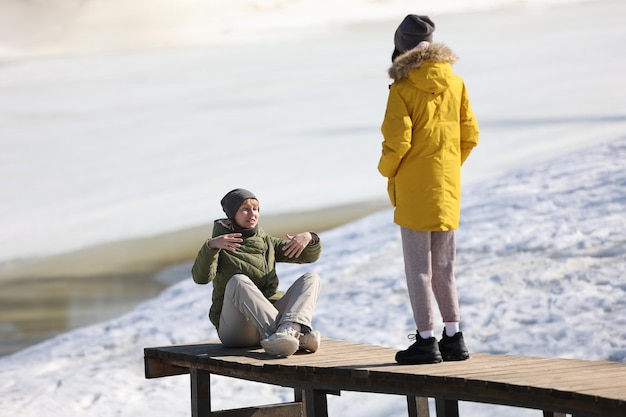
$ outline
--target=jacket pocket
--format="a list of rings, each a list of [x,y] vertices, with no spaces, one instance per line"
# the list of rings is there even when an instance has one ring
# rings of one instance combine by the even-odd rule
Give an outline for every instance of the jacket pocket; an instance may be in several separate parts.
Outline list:
[[[387,190],[392,206],[396,206],[395,182],[395,177],[388,179]]]

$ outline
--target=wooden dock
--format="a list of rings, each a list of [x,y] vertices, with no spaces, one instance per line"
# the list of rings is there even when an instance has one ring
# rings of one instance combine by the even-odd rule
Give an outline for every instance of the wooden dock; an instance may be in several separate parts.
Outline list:
[[[473,353],[469,360],[428,365],[397,365],[394,359],[396,349],[332,339],[323,339],[321,349],[313,354],[297,354],[287,358],[270,357],[261,349],[232,349],[223,347],[218,341],[150,348],[144,349],[146,378],[155,378],[189,373],[191,377],[191,416],[294,416],[327,417],[326,395],[349,391],[402,395],[406,397],[410,417],[429,417],[427,398],[434,398],[438,417],[458,417],[458,401],[465,401],[505,405],[542,410],[544,417],[562,416],[569,414],[575,417],[626,417],[626,364],[604,361],[592,361]],[[210,374],[220,375],[292,388],[295,393],[294,402],[251,408],[219,411],[211,410]]]

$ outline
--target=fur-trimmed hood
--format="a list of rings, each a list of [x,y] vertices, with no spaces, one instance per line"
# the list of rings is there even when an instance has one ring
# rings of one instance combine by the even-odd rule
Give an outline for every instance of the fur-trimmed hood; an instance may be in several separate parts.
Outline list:
[[[388,71],[389,76],[395,81],[397,81],[408,77],[411,70],[419,68],[423,63],[428,61],[437,62],[443,62],[452,65],[456,62],[457,56],[453,53],[451,49],[444,44],[440,43],[433,43],[424,48],[410,50],[396,58]]]

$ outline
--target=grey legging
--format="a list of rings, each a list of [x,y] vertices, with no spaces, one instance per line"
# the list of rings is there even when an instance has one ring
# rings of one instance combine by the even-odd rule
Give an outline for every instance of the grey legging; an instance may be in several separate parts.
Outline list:
[[[402,227],[401,232],[407,285],[415,323],[420,331],[434,330],[435,321],[434,312],[433,294],[444,322],[460,322],[459,306],[454,274],[454,263],[456,251],[454,231],[430,232],[418,231]]]

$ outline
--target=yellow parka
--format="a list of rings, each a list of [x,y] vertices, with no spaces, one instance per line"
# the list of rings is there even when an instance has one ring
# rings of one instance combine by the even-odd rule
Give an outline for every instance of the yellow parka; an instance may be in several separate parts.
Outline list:
[[[464,82],[451,68],[457,58],[446,45],[435,43],[421,49],[414,49],[396,58],[388,72],[394,82],[390,87],[386,112],[381,129],[384,139],[378,169],[381,174],[388,178],[388,194],[395,209],[394,220],[400,226],[421,231],[444,231],[458,229],[460,214],[461,166],[478,142],[479,130],[471,108]]]

